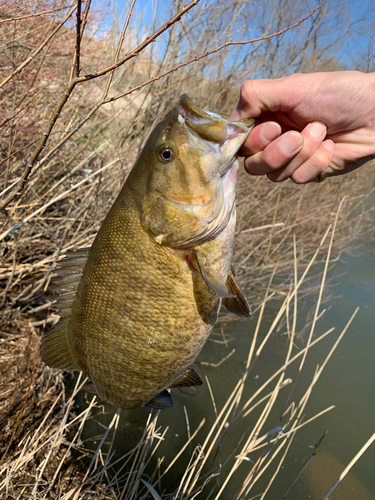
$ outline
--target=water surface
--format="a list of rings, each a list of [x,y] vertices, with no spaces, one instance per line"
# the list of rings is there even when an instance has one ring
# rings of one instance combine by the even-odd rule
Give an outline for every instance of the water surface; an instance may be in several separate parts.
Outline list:
[[[329,362],[313,391],[305,410],[305,420],[332,405],[334,409],[298,431],[280,471],[266,497],[272,500],[281,499],[298,473],[302,464],[324,432],[328,430],[316,456],[287,498],[297,500],[320,499],[341,472],[375,430],[375,244],[370,242],[362,248],[363,255],[359,257],[344,256],[330,273],[335,297],[321,307],[328,309],[317,323],[314,338],[335,326],[335,331],[310,350],[291,399],[298,402],[311,381],[317,365],[321,365],[342,330],[358,305],[360,310]],[[187,440],[186,413],[192,433],[204,417],[206,424],[172,470],[160,491],[173,491],[183,473],[196,444],[202,443],[215,418],[215,412],[207,383],[202,387],[171,391],[175,401],[173,409],[160,413],[159,424],[169,429],[152,462],[154,466],[158,457],[165,456],[163,464],[168,464]],[[208,377],[218,412],[222,408],[235,385],[244,372],[247,356],[259,312],[251,320],[217,325],[214,333],[198,358],[196,366],[203,378]],[[375,500],[375,445],[373,445],[357,463],[343,482],[329,498]],[[249,398],[284,362],[288,346],[285,326],[272,335],[249,375],[243,399]],[[142,433],[149,409],[122,410],[121,423],[115,442],[117,457],[135,447]],[[245,423],[240,421],[237,425],[230,424],[230,431],[216,454],[215,460],[220,463],[228,456],[244,432],[254,424],[262,408],[260,407]],[[231,500],[241,485],[244,477],[251,467],[251,462],[243,461],[221,498]],[[282,390],[264,428],[265,432],[279,425],[279,415],[283,410],[290,387]],[[266,316],[259,333],[258,345],[262,341],[280,305],[273,303],[266,310]],[[306,301],[299,308],[297,330],[301,331],[315,302]],[[272,465],[251,491],[250,498],[263,491],[274,471]],[[100,426],[92,423],[86,427],[84,437],[95,436],[101,432]],[[308,331],[296,340],[296,352],[306,344]],[[299,362],[288,369],[286,375],[295,381]],[[225,478],[232,465],[233,459],[225,466],[221,477]],[[212,483],[198,498],[206,499],[212,487]],[[108,424],[113,415],[101,416],[101,423]],[[230,355],[219,367],[213,366]]]

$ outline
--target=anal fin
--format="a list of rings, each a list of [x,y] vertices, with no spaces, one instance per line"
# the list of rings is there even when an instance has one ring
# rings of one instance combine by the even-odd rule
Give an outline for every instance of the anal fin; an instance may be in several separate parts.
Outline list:
[[[82,388],[84,391],[90,394],[98,396],[96,389],[92,381],[90,380],[84,384]]]
[[[172,388],[181,387],[185,387],[198,386],[203,384],[203,380],[197,371],[196,371],[194,363],[192,365],[188,367],[184,373],[171,385]]]
[[[237,283],[235,279],[233,269],[228,275],[226,283],[228,290],[235,296],[224,298],[223,303],[227,310],[237,315],[237,316],[247,318],[251,316],[251,309],[249,305],[245,295]]]
[[[158,394],[151,399],[145,406],[148,406],[152,408],[160,410],[164,410],[168,409],[172,407],[174,403],[173,399],[169,392],[166,390],[164,390]]]

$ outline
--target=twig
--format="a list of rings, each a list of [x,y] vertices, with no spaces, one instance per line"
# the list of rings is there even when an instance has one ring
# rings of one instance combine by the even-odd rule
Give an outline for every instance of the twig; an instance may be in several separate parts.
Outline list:
[[[76,26],[76,45],[73,58],[70,72],[69,77],[69,82],[76,76],[77,56],[79,60],[80,53],[80,48],[84,32],[87,22],[87,20],[91,5],[91,0],[87,0],[83,16],[79,15],[80,23],[80,27]],[[79,61],[78,62],[78,73],[79,71]],[[78,23],[78,17],[77,20]],[[78,51],[77,49],[78,46]]]
[[[93,79],[102,76],[115,69],[122,65],[129,60],[137,56],[149,45],[174,24],[180,20],[183,15],[184,15],[196,5],[198,4],[200,0],[192,0],[189,4],[185,4],[172,18],[158,29],[150,36],[145,39],[141,44],[128,54],[116,62],[109,66],[93,74],[89,74],[82,77],[78,78],[77,83],[79,83]]]
[[[6,78],[0,84],[0,89],[3,87],[18,74],[28,65],[49,42],[56,34],[70,17],[73,13],[77,6],[73,6],[68,12],[60,23],[52,32],[32,53],[26,60],[22,63]]]
[[[80,57],[81,35],[81,12],[82,0],[78,0],[77,4],[76,21],[76,45],[75,52],[76,50],[75,57],[75,75],[78,79],[80,71]]]
[[[328,1],[324,0],[321,4],[314,9],[309,15],[304,17],[294,24],[287,27],[280,31],[267,35],[249,40],[239,41],[229,41],[211,50],[187,60],[164,72],[133,88],[123,93],[106,100],[103,104],[111,102],[127,95],[137,90],[174,72],[190,64],[198,61],[222,50],[230,46],[240,45],[244,45],[269,39],[280,35],[296,27],[297,27],[308,19]]]
[[[21,113],[25,108],[29,106],[32,102],[40,93],[46,86],[48,83],[47,81],[38,92],[23,106],[12,116],[3,121],[5,122],[0,124],[0,128],[1,128],[8,122],[13,119]]]
[[[325,431],[324,433],[317,443],[316,443],[312,452],[306,461],[305,461],[293,482],[284,495],[281,500],[285,500],[285,499],[290,492],[294,487],[297,482],[301,476],[312,460],[316,455],[317,450],[325,437],[328,431]]]
[[[47,10],[40,12],[35,13],[17,17],[8,18],[1,20],[0,21],[0,25],[9,22],[13,21],[17,21],[29,18],[32,18],[47,14],[67,9],[67,8],[72,7],[73,4],[70,4],[63,7]]]
[[[40,140],[38,138],[30,143],[19,149],[10,155],[3,159],[0,163],[0,168],[0,173],[2,173],[6,165],[4,165],[5,163],[6,164],[9,159],[15,156],[22,151],[26,149],[34,144]],[[18,181],[19,183],[19,178],[17,178],[15,182],[9,186],[0,193],[0,197],[12,188]],[[2,167],[1,167],[3,164],[4,166]]]
[[[33,168],[48,139],[59,116],[77,84],[104,75],[120,66],[129,60],[135,57],[151,43],[174,24],[180,20],[182,16],[195,6],[201,0],[193,0],[188,4],[183,6],[176,15],[155,32],[129,54],[124,57],[109,67],[104,69],[93,75],[89,75],[79,78],[75,77],[71,78],[60,101],[55,108],[50,118],[48,126],[40,142],[27,163],[16,189],[8,194],[0,205],[0,210],[4,209],[8,204],[14,200],[16,196],[21,194],[32,171],[36,171],[41,166],[41,162],[34,168]],[[96,112],[99,107],[108,101],[102,99],[85,118],[68,134],[64,138],[59,144],[52,149],[42,161],[45,162],[60,147]],[[76,6],[67,14],[63,21],[47,40],[42,43],[40,47],[5,80],[0,84],[0,88],[26,66],[45,45],[73,12]],[[88,12],[87,6],[85,12]]]

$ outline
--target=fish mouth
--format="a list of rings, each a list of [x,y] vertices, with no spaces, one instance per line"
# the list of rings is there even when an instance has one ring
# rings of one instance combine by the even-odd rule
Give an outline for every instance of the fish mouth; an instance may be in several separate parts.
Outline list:
[[[188,138],[188,144],[203,151],[207,155],[217,155],[221,158],[218,162],[218,171],[222,179],[231,168],[237,157],[237,153],[247,138],[253,126],[240,122],[232,121],[220,115],[197,107],[187,94],[183,94],[180,98],[177,108],[178,113],[178,120],[185,128]]]
[[[182,181],[171,189],[160,191],[155,188],[156,200],[152,213],[147,214],[148,209],[145,209],[144,226],[158,244],[176,249],[190,249],[216,238],[224,230],[235,213],[235,196],[238,165],[238,152],[250,133],[252,126],[241,122],[232,121],[221,115],[198,108],[185,93],[172,110],[169,123],[176,127],[176,135],[183,145],[185,166],[186,171]]]

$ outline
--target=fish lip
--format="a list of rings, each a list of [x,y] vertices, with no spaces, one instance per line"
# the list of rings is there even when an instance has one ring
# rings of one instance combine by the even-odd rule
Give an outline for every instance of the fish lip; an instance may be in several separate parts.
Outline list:
[[[219,174],[222,179],[230,170],[232,165],[238,158],[238,152],[247,138],[252,128],[244,123],[232,121],[217,114],[197,107],[187,94],[183,94],[177,104],[178,120],[185,129],[188,134],[188,139],[194,141],[195,146],[197,141],[205,151],[205,154],[216,154],[223,155],[225,159],[224,163],[219,168]],[[223,121],[226,125],[225,139],[220,142],[216,142],[205,137],[201,137],[198,131],[194,130],[194,124],[199,126],[212,125]],[[235,150],[230,151],[231,146],[235,146]]]
[[[163,195],[163,198],[169,201],[175,205],[178,206],[185,206],[183,207],[192,206],[197,206],[204,207],[209,205],[209,204],[212,200],[212,195],[208,200],[207,202],[203,202],[201,203],[197,202],[193,202],[196,201],[194,199],[190,201],[186,201],[180,200],[184,197],[181,194],[181,198],[177,195],[176,196],[170,195]],[[199,198],[205,197],[204,196],[205,192],[201,195],[197,195],[194,197]]]
[[[244,123],[237,121],[233,121],[224,117],[219,114],[197,107],[187,94],[183,94],[178,101],[177,108],[181,117],[179,120],[182,125],[184,121],[190,127],[188,122],[195,118],[201,121],[203,125],[223,121],[232,126],[233,127],[232,134],[227,128],[227,134],[225,139],[222,143],[237,138],[241,132],[235,130],[234,127],[241,128],[244,134],[248,134],[252,127],[250,127]]]

